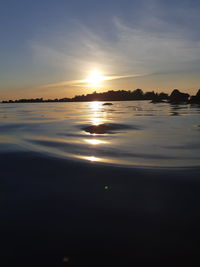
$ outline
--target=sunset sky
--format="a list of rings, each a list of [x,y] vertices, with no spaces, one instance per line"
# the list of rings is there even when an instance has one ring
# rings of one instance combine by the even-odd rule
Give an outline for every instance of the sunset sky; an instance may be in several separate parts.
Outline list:
[[[140,88],[146,91],[150,90],[170,92],[174,87],[194,95],[200,86],[200,0],[194,0],[52,0],[0,0],[0,100],[9,98],[38,97],[50,98],[59,97],[70,97],[95,91],[99,91],[126,89],[131,90]]]

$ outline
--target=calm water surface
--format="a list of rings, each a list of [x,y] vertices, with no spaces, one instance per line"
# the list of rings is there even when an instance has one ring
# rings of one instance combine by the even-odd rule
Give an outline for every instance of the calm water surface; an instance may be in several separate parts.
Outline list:
[[[0,104],[0,152],[17,151],[34,151],[49,154],[58,157],[85,161],[98,162],[117,165],[133,166],[200,166],[200,106],[182,105],[171,105],[166,103],[156,104],[152,104],[147,101],[129,101],[125,102],[111,102],[114,104],[106,107],[103,102],[63,103],[45,103],[23,104]],[[103,132],[99,133],[90,133],[90,129],[94,130],[96,125],[103,125]]]

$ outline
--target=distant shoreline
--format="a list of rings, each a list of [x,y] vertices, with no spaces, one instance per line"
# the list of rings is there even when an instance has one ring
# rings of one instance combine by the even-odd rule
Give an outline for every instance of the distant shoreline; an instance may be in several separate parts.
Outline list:
[[[53,100],[45,100],[45,99],[42,101],[37,101],[34,99],[33,101],[29,101],[29,100],[22,102],[24,101],[17,100],[13,100],[13,102],[5,101],[1,101],[0,104],[15,104],[20,103],[18,104],[25,103],[23,104],[27,103],[31,103],[29,104],[34,103],[78,103],[95,102],[106,102],[106,104],[110,102],[120,102],[137,101],[147,101],[150,99],[146,100],[148,99],[139,99],[123,100],[97,100],[99,99],[95,100],[89,100],[73,101],[60,101],[58,100],[56,101],[52,99]],[[166,103],[168,103],[167,100]]]
[[[178,89],[174,89],[170,95],[163,92],[159,93],[155,93],[154,91],[144,93],[141,89],[137,89],[132,91],[120,90],[116,91],[112,90],[107,92],[97,93],[96,91],[91,94],[83,95],[79,95],[72,98],[58,98],[52,99],[34,98],[28,99],[22,98],[24,99],[10,100],[4,100],[0,102],[1,103],[43,103],[48,102],[46,103],[57,102],[80,102],[103,101],[132,101],[147,100],[152,101],[152,103],[166,102],[173,103],[195,103],[200,104],[200,88],[195,96],[190,96],[189,94],[180,92]]]

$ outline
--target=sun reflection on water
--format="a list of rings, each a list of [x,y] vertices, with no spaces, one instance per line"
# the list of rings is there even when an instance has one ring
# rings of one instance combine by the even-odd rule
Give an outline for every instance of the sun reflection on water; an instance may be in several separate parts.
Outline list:
[[[102,102],[101,102],[98,101],[88,102],[90,111],[89,116],[89,121],[92,126],[97,126],[105,123],[106,122],[106,118],[105,117],[107,116],[106,112],[103,112],[103,107]],[[86,138],[82,140],[83,142],[93,146],[93,152],[90,151],[91,154],[95,154],[96,150],[95,146],[96,146],[110,143],[107,141],[99,139],[93,137],[97,134],[95,133],[90,134],[91,138]],[[94,156],[76,155],[76,159],[77,158],[85,160],[92,162],[107,162],[107,159]]]
[[[100,158],[98,158],[94,156],[90,156],[85,158],[88,159],[88,160],[93,162],[94,161],[100,161]]]
[[[98,139],[84,139],[85,142],[90,144],[93,145],[98,145],[108,143],[107,141],[103,141]]]
[[[90,120],[92,125],[99,125],[105,123],[105,120],[107,120],[103,117],[101,116],[105,116],[107,115],[103,112],[102,111],[103,109],[102,102],[96,101],[92,101],[94,102],[90,102],[89,104],[91,112],[90,116]]]
[[[98,126],[99,125],[103,123],[103,122],[102,118],[96,117],[91,117],[91,121],[92,125]]]
[[[91,162],[98,162],[102,161],[102,159],[94,156],[79,156],[76,158],[84,159],[82,160],[87,160]]]
[[[89,103],[90,104],[90,108],[94,111],[99,111],[102,107],[102,106],[101,102],[97,101],[94,101]]]

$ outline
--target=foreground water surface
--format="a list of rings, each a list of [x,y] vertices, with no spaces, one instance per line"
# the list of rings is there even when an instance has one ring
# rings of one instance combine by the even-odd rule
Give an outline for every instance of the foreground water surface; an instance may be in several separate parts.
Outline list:
[[[0,178],[0,201],[1,205],[0,222],[0,265],[5,267],[40,266],[150,266],[200,266],[199,252],[200,248],[200,218],[199,214],[200,196],[199,192],[200,184],[199,176],[200,162],[200,127],[199,106],[181,105],[173,106],[166,103],[152,104],[147,101],[113,102],[113,105],[104,105],[104,102],[72,103],[0,104],[0,161],[1,165]]]
[[[200,134],[200,106],[182,105],[171,105],[167,103],[153,104],[148,101],[129,101],[125,102],[112,102],[113,105],[104,105],[104,102],[60,103],[8,104],[0,104],[0,151],[4,152],[9,151],[30,151],[43,153],[59,157],[87,161],[106,163],[123,166],[156,166],[165,167],[174,166],[179,167],[184,166],[199,166],[200,162],[200,144],[199,140]]]

